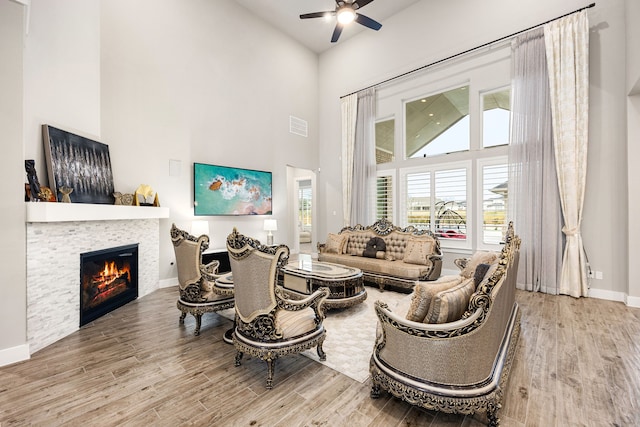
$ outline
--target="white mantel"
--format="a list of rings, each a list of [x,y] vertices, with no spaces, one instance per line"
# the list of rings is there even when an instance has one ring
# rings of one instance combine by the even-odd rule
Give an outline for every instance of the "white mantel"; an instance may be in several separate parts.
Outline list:
[[[25,202],[26,210],[26,222],[53,222],[86,221],[124,220],[147,219],[169,218],[169,208],[145,206],[132,206],[97,204],[71,203],[39,202]]]

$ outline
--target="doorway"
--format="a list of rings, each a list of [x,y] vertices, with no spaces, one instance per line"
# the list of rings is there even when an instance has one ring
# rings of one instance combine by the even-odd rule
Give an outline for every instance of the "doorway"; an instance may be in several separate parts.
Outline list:
[[[310,254],[312,250],[313,220],[313,191],[311,179],[298,179],[297,183],[298,190],[297,194],[298,206],[298,236],[300,248],[300,253]]]
[[[288,166],[290,211],[289,216],[290,231],[292,238],[292,252],[297,253],[313,255],[316,251],[314,246],[317,224],[315,220],[316,216],[316,175],[312,170],[297,168],[292,166]]]

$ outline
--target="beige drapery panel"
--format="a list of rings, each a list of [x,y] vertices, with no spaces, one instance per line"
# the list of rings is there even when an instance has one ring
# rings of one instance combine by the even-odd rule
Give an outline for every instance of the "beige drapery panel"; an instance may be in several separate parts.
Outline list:
[[[582,11],[545,25],[544,30],[549,76],[554,142],[558,180],[564,223],[563,231],[566,237],[566,242],[559,288],[559,293],[579,297],[588,295],[588,284],[586,271],[586,259],[581,234],[581,226],[587,167],[589,73],[588,64],[589,30],[587,12]]]
[[[341,105],[342,131],[342,175],[343,197],[343,226],[349,225],[351,213],[353,169],[353,160],[355,140],[357,115],[357,94],[352,94],[341,98]]]

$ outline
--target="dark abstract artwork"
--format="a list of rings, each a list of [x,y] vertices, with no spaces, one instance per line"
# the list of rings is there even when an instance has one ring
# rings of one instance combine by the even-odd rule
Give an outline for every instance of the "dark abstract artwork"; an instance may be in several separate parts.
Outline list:
[[[62,198],[61,187],[67,187],[73,190],[70,196],[72,202],[77,203],[114,204],[114,186],[108,145],[87,138],[47,125],[43,125],[43,139],[50,187],[60,202]]]

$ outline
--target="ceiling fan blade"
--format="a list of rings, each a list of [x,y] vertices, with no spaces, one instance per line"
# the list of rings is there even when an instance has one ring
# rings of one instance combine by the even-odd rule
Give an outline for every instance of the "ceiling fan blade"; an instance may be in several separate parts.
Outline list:
[[[358,9],[363,7],[372,2],[374,1],[372,0],[358,0],[353,2],[354,9]]]
[[[335,28],[331,39],[331,43],[333,43],[337,42],[340,36],[343,29],[343,25],[339,23],[338,23]]]
[[[326,11],[324,12],[318,12],[303,14],[300,15],[300,19],[319,18],[324,17],[328,15],[331,16],[335,15],[335,11]]]
[[[378,30],[382,27],[382,24],[364,15],[362,15],[358,13],[356,13],[355,21],[362,25],[363,25],[369,28],[377,31]]]

